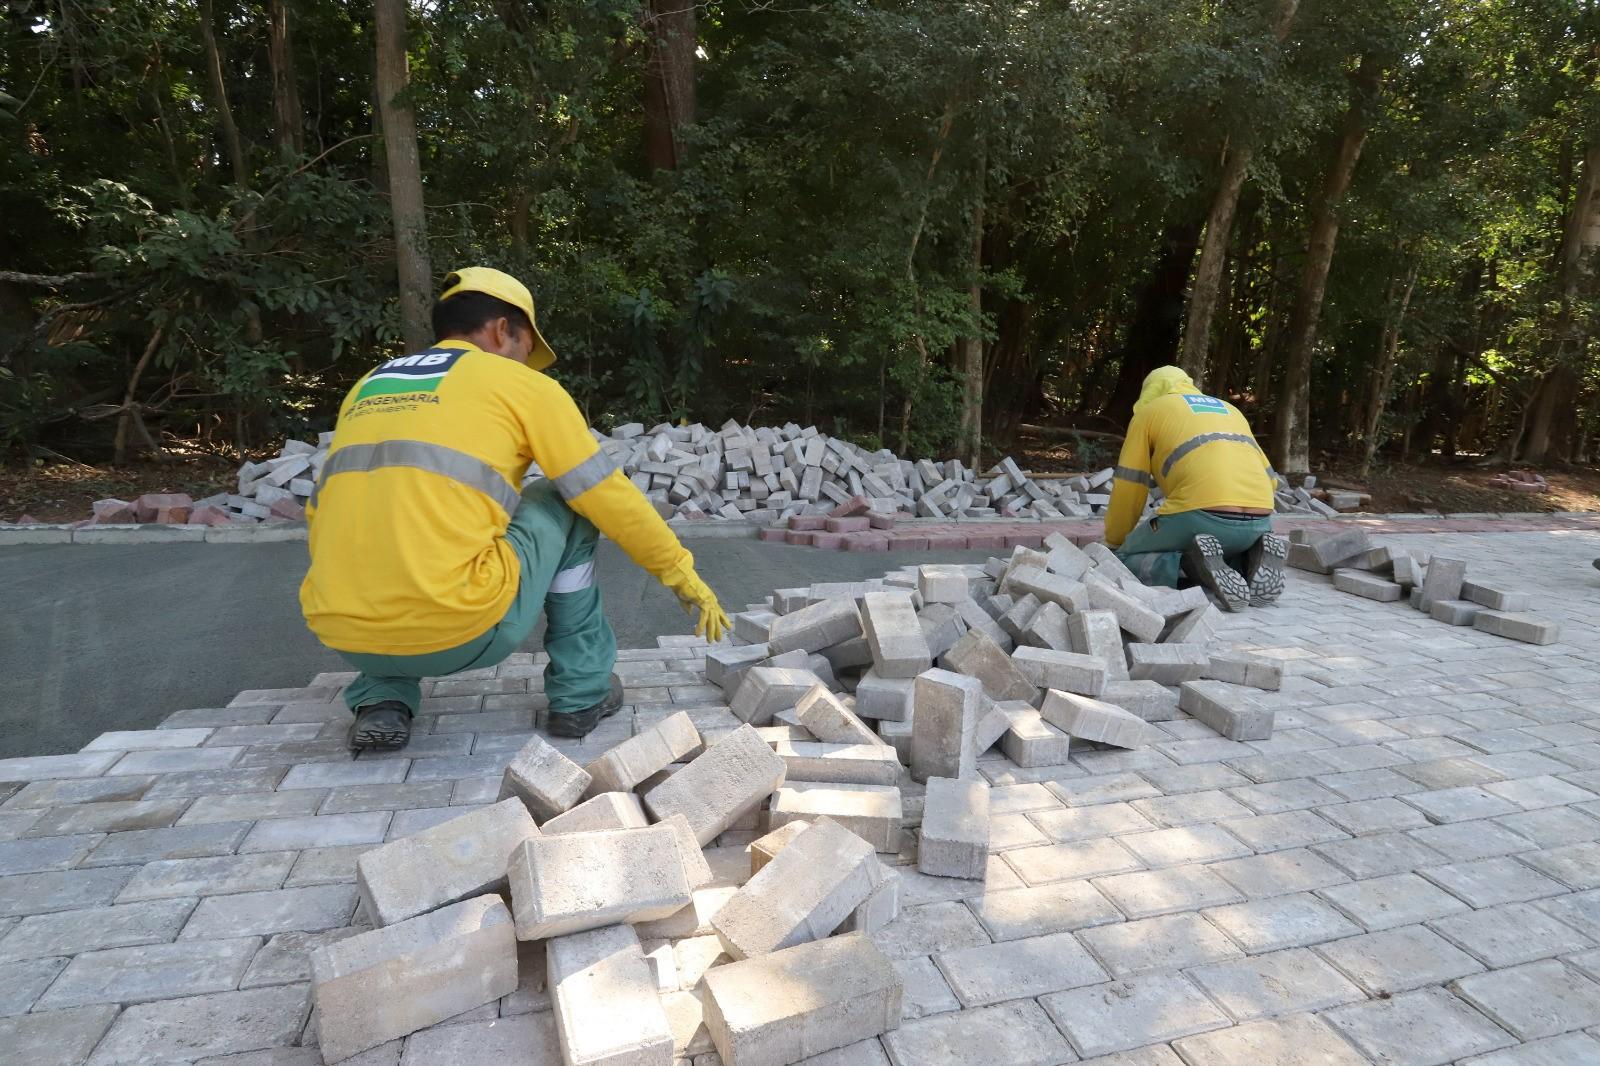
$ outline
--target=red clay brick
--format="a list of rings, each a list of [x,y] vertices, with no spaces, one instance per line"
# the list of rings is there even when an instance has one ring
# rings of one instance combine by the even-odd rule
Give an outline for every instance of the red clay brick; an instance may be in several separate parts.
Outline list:
[[[766,542],[783,542],[788,531],[780,528],[762,528],[757,531],[757,536],[758,540]]]
[[[810,546],[813,542],[814,533],[807,531],[799,531],[791,529],[784,532],[784,542],[791,545]]]
[[[836,550],[841,549],[848,535],[842,533],[828,532],[817,532],[810,534],[812,545],[818,548]]]
[[[854,533],[846,536],[843,545],[844,550],[853,552],[862,551],[888,551],[888,538],[880,534],[866,533]]]
[[[788,529],[796,531],[816,531],[824,529],[825,517],[820,515],[796,515],[789,519]]]
[[[850,533],[863,532],[869,529],[869,520],[864,516],[851,516],[847,517],[828,517],[825,521],[826,531],[838,533]]]
[[[829,518],[840,518],[864,515],[870,508],[870,502],[863,496],[857,494],[827,513]]]
[[[895,527],[896,519],[894,515],[872,512],[867,517],[871,528],[879,530],[889,530]]]

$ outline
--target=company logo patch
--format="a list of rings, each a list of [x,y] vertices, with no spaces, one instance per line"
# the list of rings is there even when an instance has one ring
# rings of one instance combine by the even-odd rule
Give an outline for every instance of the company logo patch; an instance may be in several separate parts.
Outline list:
[[[1221,414],[1227,414],[1227,405],[1220,399],[1209,396],[1184,394],[1184,399],[1192,412],[1198,413]]]
[[[433,392],[449,370],[464,352],[458,350],[432,349],[394,359],[381,365],[368,375],[360,387],[354,402],[387,395]]]

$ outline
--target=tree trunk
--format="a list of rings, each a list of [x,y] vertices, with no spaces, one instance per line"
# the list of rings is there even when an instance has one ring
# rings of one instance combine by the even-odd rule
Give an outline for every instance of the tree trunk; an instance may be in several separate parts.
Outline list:
[[[1220,292],[1224,265],[1237,205],[1254,147],[1241,136],[1231,138],[1225,150],[1225,160],[1206,226],[1204,242],[1196,268],[1180,350],[1179,365],[1204,388],[1211,326]],[[1282,45],[1290,30],[1300,0],[1279,0],[1272,30],[1276,45]]]
[[[1160,254],[1140,290],[1120,355],[1119,375],[1106,411],[1113,419],[1125,419],[1137,399],[1145,376],[1158,366],[1172,362],[1181,333],[1184,309],[1184,288],[1200,237],[1200,223],[1195,220],[1167,224],[1163,231]]]
[[[1525,409],[1525,433],[1520,451],[1520,461],[1532,465],[1542,464],[1548,455],[1551,438],[1551,431],[1557,403],[1564,395],[1570,397],[1573,387],[1571,372],[1563,365],[1558,364],[1544,375]]]
[[[290,0],[268,0],[268,55],[272,79],[276,139],[281,157],[287,161],[301,154],[303,147],[302,114],[298,92],[289,18]]]
[[[915,258],[924,228],[933,192],[932,181],[943,153],[955,116],[955,100],[952,96],[945,109],[925,177],[924,193],[912,231],[906,258],[906,276],[911,289],[914,315],[920,317],[923,307],[915,267]],[[903,455],[909,452],[909,427],[916,394],[929,361],[926,344],[919,330],[912,334],[911,339],[918,356],[918,372],[915,380],[907,385],[902,404],[898,452]]]
[[[1326,284],[1339,230],[1338,206],[1348,191],[1366,138],[1369,98],[1376,93],[1381,76],[1377,60],[1364,54],[1352,79],[1352,94],[1336,150],[1314,210],[1307,255],[1289,327],[1285,376],[1281,386],[1272,443],[1272,458],[1278,470],[1285,475],[1309,474],[1309,400],[1312,359]]]
[[[153,332],[133,370],[127,383],[115,433],[113,449],[113,465],[121,465],[125,460],[128,435],[136,416],[136,397],[138,384],[161,344],[164,334],[164,328],[158,326]]]
[[[213,0],[200,0],[200,32],[218,123],[222,130],[232,169],[234,183],[242,187],[248,187],[250,183],[242,143],[228,99],[223,65],[214,30]]]
[[[1379,357],[1374,363],[1370,381],[1367,413],[1363,436],[1364,445],[1363,456],[1358,475],[1362,479],[1367,478],[1379,444],[1378,431],[1392,383],[1402,328],[1420,268],[1420,258],[1412,261],[1397,307],[1385,325],[1385,334]]]
[[[982,282],[986,180],[986,155],[980,151],[973,216],[969,292],[969,305],[973,320],[973,333],[957,342],[958,360],[962,377],[962,400],[957,454],[966,454],[969,465],[975,470],[981,468],[981,452],[983,421],[984,361]]]
[[[374,0],[378,99],[389,181],[403,332],[407,348],[414,351],[426,348],[433,340],[430,320],[432,288],[422,181],[414,115],[409,103],[403,99],[409,79],[406,45],[407,0]]]
[[[646,159],[653,170],[675,170],[685,159],[680,134],[681,128],[694,121],[696,109],[695,65],[697,45],[696,13],[693,0],[647,0],[644,26],[647,43],[644,89],[644,130]]]

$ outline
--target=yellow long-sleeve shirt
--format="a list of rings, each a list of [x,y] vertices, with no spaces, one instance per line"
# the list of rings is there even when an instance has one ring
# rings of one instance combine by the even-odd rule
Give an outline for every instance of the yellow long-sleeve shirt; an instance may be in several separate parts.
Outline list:
[[[658,578],[693,559],[652,506],[599,447],[575,403],[557,381],[524,365],[453,339],[429,350],[386,362],[359,381],[342,404],[335,435],[308,512],[311,564],[299,594],[308,626],[331,648],[359,653],[424,654],[458,646],[483,634],[502,618],[518,586],[520,563],[504,535],[519,500],[519,487],[531,461],[537,462],[568,504],[612,539],[640,566]]]
[[[1160,514],[1224,507],[1272,510],[1277,476],[1254,438],[1247,420],[1235,407],[1217,398],[1193,392],[1167,394],[1143,404],[1131,420],[1116,469],[1111,498],[1105,517],[1105,542],[1119,547],[1140,519],[1151,486],[1159,486],[1166,496]]]

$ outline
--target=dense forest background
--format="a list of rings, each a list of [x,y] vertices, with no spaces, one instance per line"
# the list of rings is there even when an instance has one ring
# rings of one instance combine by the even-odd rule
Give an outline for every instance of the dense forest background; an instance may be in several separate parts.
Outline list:
[[[456,265],[492,263],[530,282],[563,380],[599,427],[631,419],[798,421],[919,456],[1003,447],[1023,422],[1116,432],[1149,368],[1173,361],[1246,409],[1281,471],[1305,472],[1329,452],[1365,465],[1439,451],[1529,462],[1587,461],[1600,421],[1595,258],[1600,239],[1600,11],[1592,0],[715,0],[7,0],[0,38],[0,453],[128,456],[180,447],[237,454],[328,424],[348,383],[398,347],[427,343],[426,312],[441,275]]]

